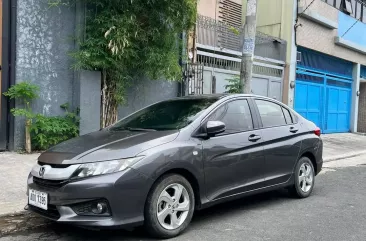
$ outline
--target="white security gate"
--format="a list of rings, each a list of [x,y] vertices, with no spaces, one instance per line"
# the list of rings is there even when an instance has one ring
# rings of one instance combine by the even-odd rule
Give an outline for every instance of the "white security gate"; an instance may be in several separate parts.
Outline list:
[[[203,78],[203,94],[224,93],[228,90],[224,87],[229,84],[228,80],[240,75],[240,59],[217,54],[214,54],[203,51],[197,51],[197,62],[204,65]],[[277,100],[282,101],[283,78],[284,62],[270,59],[264,59],[260,57],[255,57],[255,60],[253,68],[252,81],[252,93],[259,95],[266,96]]]

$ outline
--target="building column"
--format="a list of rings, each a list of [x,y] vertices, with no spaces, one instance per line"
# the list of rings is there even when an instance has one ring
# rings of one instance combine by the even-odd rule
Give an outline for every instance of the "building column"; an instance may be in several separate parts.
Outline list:
[[[100,111],[101,101],[101,72],[97,71],[93,71],[82,70],[80,73],[79,87],[80,91],[79,99],[80,107],[80,135],[82,135],[97,131],[100,129],[100,117],[101,109]]]
[[[296,73],[297,55],[296,36],[295,37],[296,31],[292,30],[292,32],[291,43],[287,43],[291,45],[291,57],[290,61],[289,66],[288,86],[287,85],[288,93],[288,102],[287,102],[289,107],[294,108],[294,88],[291,88],[291,86],[294,86],[296,78]],[[292,26],[295,26],[296,22],[297,12],[298,11],[297,0],[293,5],[293,17]]]
[[[351,115],[350,122],[351,120],[350,127],[351,132],[357,132],[358,113],[359,95],[358,97],[360,82],[360,64],[356,63],[355,63],[353,67],[353,80],[352,87],[351,106]]]

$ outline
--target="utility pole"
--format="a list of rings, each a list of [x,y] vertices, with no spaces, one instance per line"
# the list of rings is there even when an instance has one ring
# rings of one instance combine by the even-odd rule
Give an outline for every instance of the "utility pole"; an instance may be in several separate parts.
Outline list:
[[[256,20],[257,4],[257,0],[247,0],[247,4],[246,15],[245,23],[243,28],[244,32],[241,64],[240,77],[240,84],[242,93],[251,94],[251,86],[252,70],[254,54],[255,45],[256,29]]]

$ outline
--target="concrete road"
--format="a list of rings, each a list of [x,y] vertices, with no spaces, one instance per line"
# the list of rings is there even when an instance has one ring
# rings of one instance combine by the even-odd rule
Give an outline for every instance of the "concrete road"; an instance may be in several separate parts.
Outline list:
[[[286,191],[278,191],[259,195],[224,204],[196,213],[188,230],[183,235],[173,240],[207,240],[211,241],[218,240],[246,240],[250,241],[265,240],[314,240],[345,241],[358,240],[362,241],[366,240],[366,155],[327,163],[326,168],[316,179],[316,184],[312,197],[300,200],[289,197]],[[150,240],[142,229],[132,231],[90,231],[64,225],[48,224],[38,229],[19,232],[0,238],[0,241],[43,240],[58,240],[63,241],[88,240]],[[32,218],[26,222],[32,222]]]

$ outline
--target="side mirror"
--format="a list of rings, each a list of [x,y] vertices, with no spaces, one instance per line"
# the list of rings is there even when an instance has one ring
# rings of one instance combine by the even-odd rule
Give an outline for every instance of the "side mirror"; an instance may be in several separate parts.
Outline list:
[[[225,123],[224,123],[220,121],[208,121],[206,127],[207,135],[211,137],[221,133],[225,132],[226,128]]]

